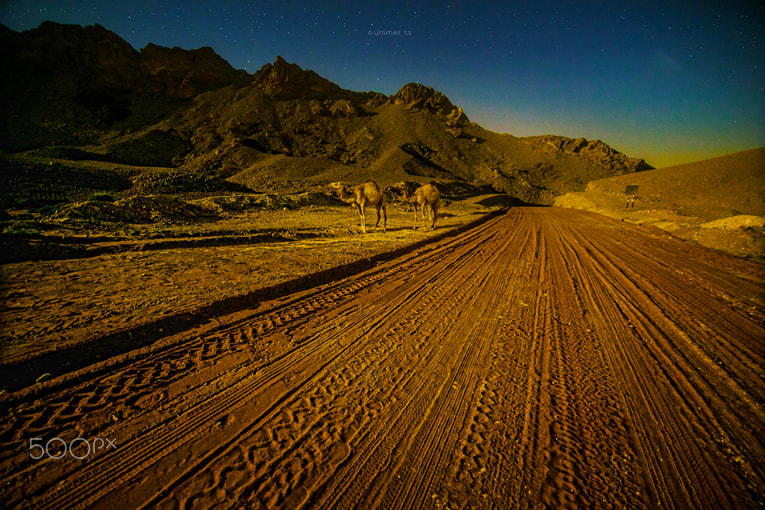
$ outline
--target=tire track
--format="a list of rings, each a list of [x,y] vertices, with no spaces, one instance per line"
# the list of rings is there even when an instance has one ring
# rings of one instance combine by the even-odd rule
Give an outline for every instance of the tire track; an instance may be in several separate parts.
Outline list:
[[[279,374],[294,371],[295,363],[320,350],[321,345],[312,347],[303,344],[300,349],[284,350],[280,357],[276,355],[269,358],[270,362],[266,367],[266,372],[260,377],[248,377],[246,381],[235,381],[235,385],[212,397],[211,401],[195,406],[192,413],[196,418],[183,423],[165,418],[150,430],[145,431],[140,438],[125,447],[134,450],[135,454],[121,456],[120,465],[124,465],[127,473],[138,472],[151,463],[163,449],[163,445],[173,445],[177,448],[183,441],[188,441],[217,421],[219,414],[225,409],[230,409],[268,381],[280,380],[285,386],[289,381],[281,380]],[[407,260],[402,260],[387,267],[382,271],[375,271],[356,279],[346,286],[335,283],[322,295],[315,291],[317,301],[326,305],[367,288],[406,266]],[[301,300],[293,298],[284,305],[249,324],[248,329],[265,333],[290,322],[290,317],[300,317],[295,308],[306,307]],[[199,352],[205,349],[207,337],[197,337],[192,340],[200,348],[189,352],[187,344],[174,345],[160,356],[141,361],[132,370],[139,372],[145,368],[153,368],[156,376],[158,366],[167,359],[176,359],[183,364],[190,356],[197,357]],[[101,486],[98,482],[98,478],[89,484],[90,491],[77,491],[77,498],[83,498],[90,492],[93,498],[119,484],[126,474],[116,475],[113,466],[110,473],[101,477],[110,481]],[[75,488],[63,480],[43,492],[40,502],[60,500],[62,494]],[[87,392],[89,398],[98,394],[101,387],[111,388],[109,381],[97,380]],[[472,235],[448,242],[446,248],[451,244],[469,243],[486,228],[479,227]],[[48,421],[48,430],[55,432],[62,430],[63,424]],[[223,334],[242,328],[240,323],[222,331]],[[29,468],[39,473],[39,464]],[[427,256],[418,263],[427,265]],[[36,433],[43,434],[45,430],[37,429]],[[28,464],[29,459],[21,452]],[[172,381],[164,380],[165,385]],[[332,339],[325,339],[326,344]]]
[[[564,268],[551,272],[551,300],[555,305],[552,336],[554,345],[552,399],[552,421],[550,427],[551,457],[546,502],[550,506],[559,508],[583,506],[590,508],[608,505],[624,508],[642,508],[647,504],[640,496],[639,482],[628,462],[635,457],[625,417],[613,395],[615,386],[614,376],[599,351],[602,347],[592,335],[592,329],[578,302],[577,284],[570,266],[571,252],[566,250],[568,229],[562,228],[559,221],[550,221],[550,238],[555,240],[553,253],[557,260],[551,267]],[[606,480],[619,481],[610,484]]]
[[[316,348],[309,351],[305,348],[307,344],[301,344],[301,349],[302,357],[308,359],[309,355],[319,352],[321,345],[330,343],[333,337],[339,339],[340,345],[346,342],[344,331],[342,329],[339,333],[334,333],[332,338],[327,339],[327,338],[322,339],[320,344],[317,344]],[[258,386],[262,383],[258,382],[243,388],[237,393],[240,395],[248,394],[255,386]],[[362,318],[351,319],[350,323],[354,324],[362,322]],[[287,385],[289,389],[294,391],[295,387],[290,380]],[[295,361],[291,360],[285,362],[285,366],[293,366]],[[306,361],[306,365],[312,365],[311,360]],[[408,297],[404,297],[404,301],[408,300]],[[355,286],[360,287],[357,282]],[[294,366],[291,370],[295,371]],[[231,402],[235,401],[231,398]],[[272,363],[273,366],[276,363]]]
[[[476,388],[481,380],[486,378],[484,367],[494,347],[495,336],[498,325],[498,313],[502,309],[501,304],[507,297],[504,287],[508,279],[508,266],[498,262],[513,241],[513,236],[497,236],[494,246],[488,246],[485,252],[488,256],[481,255],[484,273],[480,286],[472,303],[463,303],[463,310],[472,310],[471,317],[472,326],[464,338],[468,339],[442,387],[428,416],[423,417],[423,423],[405,460],[396,470],[408,475],[397,479],[383,501],[382,508],[421,508],[433,494],[437,496],[435,479],[445,471],[449,457],[444,453],[456,445],[458,417],[476,414],[477,410],[474,401]],[[485,438],[474,429],[469,440],[474,444],[484,443]],[[457,331],[454,339],[463,337]],[[506,232],[508,228],[503,225],[502,231]]]
[[[8,411],[9,418],[0,431],[0,438],[6,452],[18,451],[26,447],[20,431],[32,431],[37,436],[53,435],[76,427],[80,420],[76,415],[49,412],[51,408],[73,406],[79,411],[91,412],[115,407],[132,400],[148,399],[158,385],[168,386],[184,378],[189,371],[201,370],[230,354],[231,349],[250,350],[263,334],[289,322],[298,322],[315,310],[327,310],[342,304],[356,293],[395,274],[412,263],[427,265],[430,257],[437,257],[442,250],[450,250],[479,236],[487,227],[482,225],[458,239],[449,240],[427,256],[416,259],[423,249],[386,266],[385,271],[371,271],[347,285],[339,282],[281,300],[270,313],[246,312],[233,315],[231,327],[225,330],[226,317],[217,319],[218,326],[210,329],[220,329],[220,335],[199,335],[197,331],[177,335],[169,341],[170,345],[160,349],[145,349],[145,356],[131,362],[122,370],[115,370],[80,384],[73,390],[46,400],[21,401]],[[279,342],[266,356],[275,357],[294,347],[287,342]],[[118,395],[112,391],[116,388],[124,388]],[[131,408],[132,414],[140,413],[141,409]],[[242,324],[247,324],[244,334],[240,333]],[[78,398],[84,405],[74,403]],[[322,320],[314,315],[314,322]],[[7,459],[0,456],[0,463]],[[98,421],[109,421],[104,417]],[[92,434],[98,430],[89,430]],[[18,472],[18,465],[13,471]]]
[[[762,466],[749,466],[749,462],[762,458],[762,442],[747,430],[761,425],[763,421],[755,419],[751,424],[732,416],[725,425],[719,422],[731,416],[726,397],[714,394],[726,386],[716,381],[710,385],[697,367],[703,367],[704,360],[689,361],[684,350],[688,338],[676,324],[689,314],[693,318],[697,312],[684,306],[662,308],[656,304],[658,295],[635,285],[643,279],[638,273],[647,266],[627,263],[636,255],[631,252],[624,255],[625,262],[609,253],[612,243],[582,234],[572,248],[575,253],[587,253],[590,257],[580,257],[583,264],[577,275],[586,291],[580,294],[586,309],[599,310],[607,320],[597,320],[610,363],[617,371],[624,404],[631,414],[631,424],[646,467],[649,499],[669,507],[699,507],[711,505],[720,508],[734,508],[732,496],[743,501],[749,498],[741,493],[742,487],[761,487]],[[675,299],[695,301],[684,287],[674,293]],[[724,430],[734,430],[747,449],[735,451],[737,440]],[[758,387],[762,384],[762,378],[749,375],[747,380]],[[747,409],[741,415],[758,416],[758,409]],[[729,470],[738,471],[738,480],[726,474]],[[740,393],[738,401],[753,401]],[[742,331],[736,328],[731,337],[736,338]],[[724,447],[709,448],[715,441]],[[654,275],[650,282],[662,282]],[[720,457],[728,457],[728,462],[720,462]],[[665,310],[672,310],[672,317],[666,315]],[[715,433],[724,435],[716,440]],[[657,266],[649,265],[649,271]]]
[[[395,332],[405,330],[411,332],[415,323],[424,324],[429,317],[425,312],[429,310],[437,303],[444,309],[453,306],[448,300],[459,302],[465,292],[464,279],[450,279],[446,276],[447,285],[439,285],[435,293],[428,288],[418,289],[418,294],[406,298],[405,302],[418,304],[408,315],[404,320],[379,329]],[[279,458],[269,457],[271,461],[256,471],[259,475],[248,485],[259,488],[250,495],[257,504],[274,506],[287,497],[283,489],[268,489],[270,481],[268,475],[279,470],[279,463],[286,464],[290,461]],[[416,289],[421,281],[428,282],[439,278],[443,280],[446,272],[454,270],[464,256],[456,254],[454,261],[448,259],[443,261],[444,268],[439,269],[435,274],[429,274],[430,269],[406,281]],[[401,337],[396,335],[387,335],[385,344],[390,346],[386,351],[398,353],[402,347],[401,342]],[[420,343],[415,346],[416,350],[411,352],[417,356],[407,360],[407,364],[416,363],[429,353],[416,352],[422,350],[424,344]],[[399,385],[415,384],[416,380],[412,379],[411,373],[395,382]],[[363,317],[359,318],[349,317],[345,322],[353,325],[367,319]],[[385,294],[377,302],[391,302],[391,295]],[[388,361],[383,359],[368,368],[375,368]],[[368,378],[362,374],[356,374],[352,378],[364,380]],[[345,397],[349,398],[348,381],[343,390]],[[434,327],[430,331],[423,332],[422,337],[431,337]],[[391,387],[385,392],[389,395],[396,391],[396,387]],[[378,341],[379,335],[370,337],[371,344]],[[399,366],[403,364],[401,360],[394,360],[394,366]],[[209,493],[213,492],[213,487],[209,487],[203,491]],[[369,304],[369,309],[375,309],[375,302]],[[417,394],[420,390],[413,390],[405,393]],[[315,408],[323,407],[317,402],[313,404]],[[331,403],[325,403],[323,408],[329,408]],[[295,448],[294,444],[286,450],[291,451]],[[338,365],[344,365],[349,361],[341,361]],[[344,496],[348,498],[348,491],[343,491]],[[361,341],[356,339],[350,339],[353,343]],[[352,408],[364,408],[355,404]],[[443,359],[435,361],[444,364]],[[305,442],[301,435],[299,442]],[[389,404],[380,407],[393,407]],[[331,473],[333,469],[329,469],[325,472]],[[360,448],[352,443],[353,448]],[[479,252],[472,256],[480,256]],[[355,471],[349,471],[356,476]],[[379,349],[376,354],[381,354]],[[321,480],[315,483],[321,484]],[[471,253],[473,249],[466,252]]]
[[[101,369],[82,371],[80,381],[27,398],[5,398],[8,420],[0,426],[0,501],[4,506],[157,508],[228,507],[279,508],[690,508],[752,508],[762,504],[765,482],[763,343],[765,313],[757,295],[763,283],[742,265],[704,252],[675,248],[675,241],[629,225],[573,211],[544,208],[518,208],[451,238],[446,238],[350,278],[239,310],[165,339],[162,344],[106,363]],[[119,436],[119,451],[80,462],[29,461],[27,438],[54,437],[64,430],[73,438],[97,434]]]

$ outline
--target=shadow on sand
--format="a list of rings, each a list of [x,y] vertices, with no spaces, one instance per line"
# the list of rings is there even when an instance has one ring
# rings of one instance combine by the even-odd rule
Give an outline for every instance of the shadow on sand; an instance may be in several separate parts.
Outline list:
[[[149,348],[128,357],[118,357],[126,353],[150,346],[159,340],[208,323],[216,317],[247,309],[257,308],[261,302],[276,299],[300,291],[306,290],[371,269],[381,263],[394,259],[428,244],[460,234],[506,212],[506,208],[490,213],[472,222],[395,250],[304,276],[245,294],[214,302],[195,310],[181,313],[96,337],[84,343],[2,367],[2,376],[0,387],[10,392],[23,391],[12,396],[24,397],[43,391],[50,387],[70,386],[78,381],[76,371],[92,366],[91,374],[112,370],[116,365],[151,355]],[[50,375],[45,381],[37,382],[42,374]]]

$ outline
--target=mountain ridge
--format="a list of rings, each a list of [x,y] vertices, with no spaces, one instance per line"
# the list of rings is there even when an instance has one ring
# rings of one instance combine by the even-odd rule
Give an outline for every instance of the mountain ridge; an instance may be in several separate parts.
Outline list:
[[[59,146],[76,147],[97,159],[138,166],[179,167],[192,173],[213,174],[257,188],[315,188],[332,179],[364,180],[372,176],[386,183],[408,177],[419,181],[434,178],[481,182],[530,202],[549,203],[560,193],[581,189],[590,180],[651,168],[642,159],[627,157],[602,142],[553,136],[519,138],[486,130],[472,121],[440,91],[418,83],[405,84],[395,95],[348,90],[279,56],[252,74],[234,68],[207,46],[192,51],[149,44],[139,52],[116,34],[98,25],[85,27],[45,22],[36,29],[18,33],[4,27],[1,31],[4,113],[2,150],[13,153]],[[273,165],[270,158],[292,158],[304,171],[282,172],[293,176],[290,180],[272,172],[285,164]]]

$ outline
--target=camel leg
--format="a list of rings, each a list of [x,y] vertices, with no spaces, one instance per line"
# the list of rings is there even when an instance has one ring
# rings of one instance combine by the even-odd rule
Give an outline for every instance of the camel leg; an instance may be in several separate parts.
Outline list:
[[[436,221],[438,214],[438,207],[439,209],[438,203],[435,203],[431,205],[432,211],[432,229],[435,229]]]
[[[366,233],[367,232],[366,228],[365,209],[363,205],[359,205],[359,213],[361,225],[362,232]]]
[[[360,221],[363,230],[364,226],[364,222],[361,210],[358,205],[359,204],[354,203],[352,204],[351,204],[354,209],[355,210],[356,210],[359,215]]]
[[[358,206],[356,203],[352,203],[354,204],[351,204],[352,208],[358,213],[359,213]]]
[[[416,230],[417,224],[418,209],[419,205],[415,203],[414,206],[414,224],[413,229]]]
[[[383,232],[386,233],[387,221],[387,207],[379,202],[376,206],[377,216],[377,221],[375,225],[375,229],[378,228],[381,217],[381,209],[382,211],[382,216],[384,220],[383,227]]]

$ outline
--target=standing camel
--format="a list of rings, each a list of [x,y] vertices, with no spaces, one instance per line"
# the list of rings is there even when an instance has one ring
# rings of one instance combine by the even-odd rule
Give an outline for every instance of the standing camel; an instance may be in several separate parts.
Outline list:
[[[386,231],[387,221],[387,203],[385,195],[373,180],[370,180],[365,183],[356,186],[352,193],[349,193],[342,182],[336,182],[329,185],[330,188],[337,192],[339,198],[343,201],[350,204],[358,211],[361,222],[362,231],[366,233],[366,227],[365,208],[368,206],[375,206],[377,213],[377,221],[375,225],[375,230],[380,223],[380,213],[382,208],[384,219],[383,233]]]
[[[436,187],[431,183],[425,184],[417,189],[412,197],[408,196],[406,183],[402,182],[394,186],[403,193],[403,197],[406,202],[414,204],[415,213],[414,224],[414,229],[416,229],[417,223],[418,209],[421,209],[424,223],[425,221],[426,213],[432,213],[432,221],[431,228],[435,230],[436,221],[440,204],[440,193]]]

